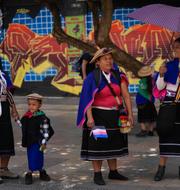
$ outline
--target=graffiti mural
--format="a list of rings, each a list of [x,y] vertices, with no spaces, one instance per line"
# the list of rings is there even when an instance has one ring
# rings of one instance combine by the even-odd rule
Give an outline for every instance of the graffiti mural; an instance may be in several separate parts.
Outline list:
[[[125,28],[121,21],[117,20],[116,20],[112,22],[111,33],[110,31],[110,36],[112,40],[117,46],[133,56],[144,64],[153,64],[155,68],[156,72],[157,71],[159,70],[159,66],[163,63],[168,59],[168,60],[172,59],[172,47],[170,46],[171,40],[173,33],[170,31],[166,29],[162,28],[158,26],[147,24],[139,24],[128,28],[128,30],[125,30]],[[138,83],[138,79],[133,78],[131,74],[131,72],[127,72],[127,74],[131,84],[136,84]],[[90,35],[90,39],[93,39],[94,33],[90,31],[89,37]],[[180,34],[175,34],[174,39],[175,37]]]
[[[31,69],[37,74],[41,73],[45,71],[52,66],[57,68],[58,72],[56,76],[52,79],[52,84],[61,90],[63,90],[71,93],[74,92],[77,94],[80,92],[81,84],[79,84],[75,78],[68,77],[68,61],[66,53],[67,45],[63,44],[59,45],[56,41],[52,35],[42,36],[36,34],[30,30],[27,26],[19,24],[10,24],[5,37],[3,41],[0,46],[2,56],[6,56],[11,65],[11,72],[13,84],[18,87],[21,87],[24,78],[26,74]]]
[[[55,71],[52,78],[51,85],[62,91],[74,94],[79,94],[82,86],[82,81],[78,74],[74,64],[79,56],[81,55],[82,51],[74,47],[68,45],[64,43],[58,44],[51,34],[51,31],[44,35],[36,32],[36,30],[40,25],[43,28],[52,28],[52,25],[47,25],[48,21],[41,18],[48,19],[52,17],[46,16],[50,13],[45,9],[40,12],[41,15],[37,16],[37,23],[39,23],[38,19],[41,19],[42,25],[33,24],[31,20],[24,24],[18,23],[14,23],[10,24],[5,36],[0,45],[0,56],[6,59],[11,65],[10,69],[13,82],[15,86],[20,87],[22,86],[24,80],[27,81],[27,75],[33,73],[33,76],[39,75],[43,75],[51,69],[51,70]],[[118,19],[117,19],[112,22],[110,34],[112,41],[119,47],[140,61],[145,64],[154,64],[157,71],[159,67],[167,58],[171,60],[171,50],[170,43],[172,35],[170,31],[161,28],[157,26],[145,24],[135,24],[132,26],[128,27]],[[89,40],[93,40],[93,31],[87,20],[85,21],[85,16],[78,16],[74,17],[65,17],[65,29],[68,34],[72,36],[80,39],[84,38],[88,33]],[[136,92],[136,85],[138,80],[132,77],[131,72],[126,72],[130,80],[130,92]],[[26,17],[21,14],[22,18]],[[41,81],[45,79],[42,77]]]

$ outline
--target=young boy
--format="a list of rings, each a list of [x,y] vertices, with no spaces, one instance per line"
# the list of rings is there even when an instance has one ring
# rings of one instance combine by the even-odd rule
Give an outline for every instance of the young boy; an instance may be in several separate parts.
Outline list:
[[[29,185],[33,183],[32,173],[35,171],[39,171],[40,173],[40,179],[44,181],[50,181],[50,177],[49,176],[43,168],[44,164],[44,156],[43,151],[46,147],[46,143],[51,137],[54,133],[54,132],[50,124],[50,120],[46,117],[45,113],[40,110],[40,108],[42,104],[42,96],[38,94],[34,93],[27,96],[28,100],[28,110],[24,115],[21,120],[22,128],[22,146],[27,148],[27,152],[29,171],[26,173],[25,178],[25,184]]]

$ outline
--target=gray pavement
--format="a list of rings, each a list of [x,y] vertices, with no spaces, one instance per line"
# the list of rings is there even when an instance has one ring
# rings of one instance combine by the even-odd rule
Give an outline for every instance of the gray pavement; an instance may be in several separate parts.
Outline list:
[[[38,174],[33,175],[35,179],[33,185],[28,186],[24,184],[24,174],[27,168],[26,152],[24,148],[21,147],[21,130],[14,123],[14,132],[16,147],[16,156],[12,158],[9,165],[12,170],[21,176],[19,180],[5,180],[4,184],[0,184],[0,190],[47,190],[51,189],[56,190],[119,190],[135,190],[133,189],[142,190],[176,190],[180,189],[180,181],[178,178],[178,167],[180,164],[179,158],[173,158],[169,159],[166,172],[165,179],[160,182],[154,182],[153,177],[158,165],[158,137],[137,138],[133,135],[138,131],[138,126],[137,124],[129,136],[129,156],[118,159],[118,163],[119,171],[126,175],[131,179],[127,182],[113,181],[107,179],[108,172],[107,163],[104,161],[103,168],[103,175],[107,184],[108,185],[102,187],[94,185],[92,181],[93,173],[92,167],[90,162],[85,162],[80,160],[79,155],[81,140],[81,129],[76,128],[75,124],[78,99],[77,97],[54,98],[48,97],[44,100],[43,109],[51,119],[55,133],[54,137],[50,140],[45,157],[46,161],[46,168],[52,179],[50,182],[43,182],[38,180]],[[14,97],[20,114],[24,113],[26,110],[26,101],[24,97]],[[136,118],[136,109],[134,104],[133,111]]]

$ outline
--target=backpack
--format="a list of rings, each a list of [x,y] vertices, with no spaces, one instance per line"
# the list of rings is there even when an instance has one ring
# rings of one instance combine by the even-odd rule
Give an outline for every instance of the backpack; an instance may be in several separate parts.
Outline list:
[[[93,63],[89,64],[89,63],[92,58],[92,56],[88,53],[86,52],[82,54],[78,60],[76,64],[78,65],[78,71],[80,76],[82,76],[82,64],[83,60],[86,60],[88,62],[86,66],[86,75],[87,75],[95,69],[95,64]]]
[[[95,80],[95,81],[97,88],[99,86],[102,79],[102,73],[100,69],[99,68],[95,68],[97,69],[94,69],[93,73]],[[113,77],[114,75],[114,79],[115,77],[118,81],[118,82],[120,86],[121,79],[119,74],[119,70],[112,70],[114,69],[111,70]]]

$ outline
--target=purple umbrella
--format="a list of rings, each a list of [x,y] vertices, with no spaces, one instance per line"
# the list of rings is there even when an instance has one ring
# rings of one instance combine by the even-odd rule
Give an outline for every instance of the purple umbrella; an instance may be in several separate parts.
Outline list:
[[[145,6],[136,10],[128,15],[128,17],[136,19],[141,21],[145,23],[157,25],[168,29],[172,31],[173,32],[180,32],[180,7],[175,7],[162,4],[150,4],[152,5]]]

